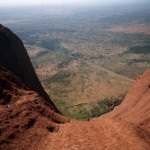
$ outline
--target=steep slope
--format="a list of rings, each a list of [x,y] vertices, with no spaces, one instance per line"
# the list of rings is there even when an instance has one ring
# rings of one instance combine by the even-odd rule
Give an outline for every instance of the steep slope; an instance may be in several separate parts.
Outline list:
[[[61,124],[69,121],[69,119],[64,117],[59,114],[55,113],[46,102],[40,95],[33,91],[28,90],[28,88],[19,80],[17,76],[16,76],[10,72],[9,71],[0,69],[0,149],[6,150],[15,149],[21,150],[22,149],[31,149],[34,144],[35,150],[36,148],[36,144],[49,133],[56,132],[59,128],[59,124]]]
[[[115,118],[111,118],[108,113],[107,118],[103,117],[93,119],[88,122],[78,121],[72,120],[69,123],[69,119],[57,114],[49,108],[41,97],[35,92],[26,90],[27,88],[11,73],[5,70],[0,70],[0,81],[2,89],[1,95],[4,95],[0,99],[2,103],[0,107],[0,149],[11,150],[9,149],[20,150],[58,150],[62,149],[67,150],[77,150],[75,149],[84,150],[88,149],[91,150],[114,150],[118,149],[123,150],[129,149],[130,150],[148,150],[150,146],[150,133],[147,129],[147,124],[145,121],[145,126],[140,126],[139,122],[137,124],[126,121],[126,118],[122,117],[122,120]],[[13,95],[11,99],[5,103],[1,100],[8,99],[4,96],[7,94],[11,94]],[[129,113],[127,117],[132,117],[133,113]],[[143,111],[140,116],[144,115]],[[143,83],[139,79],[138,83],[139,82]]]
[[[56,51],[45,50],[45,52],[37,56],[38,57],[31,58],[33,64],[36,72],[44,88],[50,96],[54,101],[59,110],[64,114],[72,118],[79,119],[85,119],[87,120],[96,115],[101,115],[101,111],[95,111],[95,108],[99,109],[97,103],[102,103],[102,101],[109,101],[113,102],[122,99],[130,88],[134,81],[130,79],[120,75],[114,73],[104,68],[97,64],[97,65],[93,62],[87,59],[81,58],[77,56],[71,56],[74,55],[70,53],[66,53],[62,50]],[[36,51],[36,48],[33,50]]]
[[[50,99],[47,94],[44,90],[36,75],[30,60],[28,55],[21,40],[13,33],[7,28],[1,25],[0,26],[0,65],[1,69],[3,67],[9,70],[19,77],[23,82],[25,84],[26,84],[29,89],[37,92],[42,96],[56,109],[56,108],[53,103]]]
[[[101,117],[115,118],[122,119],[136,124],[146,128],[150,131],[150,70],[148,70],[144,72],[144,74],[139,77],[134,85],[127,94],[122,104],[118,107],[117,107],[111,112]]]
[[[150,70],[147,70],[136,82],[135,84],[128,93],[123,103],[119,106],[113,111],[101,117],[90,120],[89,122],[73,121],[60,127],[58,132],[53,135],[48,135],[44,141],[42,141],[38,147],[39,150],[42,149],[47,150],[52,149],[57,150],[61,149],[68,150],[77,150],[75,149],[84,150],[88,149],[91,150],[128,150],[126,149],[133,150],[146,150],[150,149],[150,109],[150,102],[149,104],[150,98]]]
[[[30,85],[28,88],[22,81],[22,74],[19,76],[15,71],[21,67],[22,62],[15,67],[10,63],[19,55],[13,54],[9,61],[4,60],[4,58],[0,58],[0,66],[5,66],[5,69],[0,68],[0,149],[9,150],[61,150],[109,150],[127,150],[125,149],[134,150],[149,150],[150,148],[149,112],[150,108],[149,102],[150,98],[150,85],[150,70],[147,71],[138,79],[133,87],[128,93],[123,103],[119,106],[113,111],[102,117],[93,119],[88,122],[78,121],[69,119],[53,111],[50,105],[48,105],[44,99],[37,93],[29,89],[31,89]],[[6,58],[7,51],[7,40],[0,44],[1,45],[6,48],[6,49],[0,49],[1,54]],[[4,41],[6,32],[1,38],[1,41]],[[24,69],[20,68],[26,73],[27,72],[26,67]],[[27,82],[28,83],[28,78],[26,78]],[[39,83],[37,86],[41,86]],[[12,72],[8,71],[11,70]],[[18,75],[19,77],[15,76]]]

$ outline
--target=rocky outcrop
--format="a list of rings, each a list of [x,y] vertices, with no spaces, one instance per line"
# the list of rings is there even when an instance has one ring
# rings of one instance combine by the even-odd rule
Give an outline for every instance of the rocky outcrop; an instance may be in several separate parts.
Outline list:
[[[55,112],[57,111],[55,106],[44,90],[39,81],[36,75],[29,58],[21,40],[17,36],[4,26],[0,25],[0,149],[10,150],[11,149],[31,149],[32,145],[36,144],[44,137],[49,133],[52,133],[58,131],[59,125],[65,123],[69,121],[69,119]]]
[[[129,149],[130,150],[148,150],[150,146],[150,138],[149,125],[148,121],[144,120],[143,124],[141,124],[142,116],[146,116],[147,119],[150,119],[145,110],[137,113],[140,117],[134,118],[136,114],[132,113],[132,105],[127,107],[131,111],[124,116],[120,114],[112,112],[114,115],[109,113],[103,117],[96,118],[91,120],[87,122],[72,120],[71,121],[67,118],[61,115],[54,112],[45,102],[43,98],[33,91],[29,91],[23,83],[14,75],[10,72],[5,70],[0,70],[0,87],[2,87],[1,92],[0,103],[1,101],[0,110],[0,149],[11,150],[9,149],[18,150],[58,150],[62,149],[67,150],[77,150],[75,149],[84,150],[110,150],[110,149],[114,150],[118,149],[123,150]],[[140,90],[142,89],[146,89],[147,81],[150,72],[148,71],[142,76],[128,93],[126,98],[131,96],[133,94],[140,93],[140,97],[147,97],[146,90]],[[149,108],[147,101],[143,101],[143,106]],[[117,108],[122,107],[120,111],[124,109],[123,104]],[[131,99],[132,103],[134,103],[135,99]],[[137,89],[135,93],[131,90]],[[137,106],[141,103],[136,102]],[[138,122],[134,122],[135,118]],[[140,84],[140,86],[136,86]],[[129,118],[133,118],[132,120]]]
[[[138,125],[141,127],[145,128],[150,131],[150,70],[146,70],[141,76],[140,75],[136,82],[133,86],[129,91],[125,97],[125,98],[120,106],[117,107],[111,112],[102,116],[102,118],[108,118],[124,120]]]
[[[0,149],[9,150],[82,150],[127,150],[125,149],[134,150],[146,150],[150,149],[150,102],[150,70],[146,71],[136,82],[126,96],[122,104],[114,109],[113,111],[103,116],[91,120],[87,122],[71,120],[55,112],[53,103],[47,97],[37,78],[27,54],[20,39],[8,29],[0,25]],[[50,103],[48,104],[38,93],[44,96]]]
[[[22,41],[11,31],[7,28],[1,25],[0,26],[0,66],[1,68],[5,68],[7,69],[20,78],[22,81],[29,89],[37,92],[48,101],[53,108],[56,109],[55,105],[53,103],[50,99],[46,92],[44,90],[42,86],[37,77],[32,65],[29,57],[24,46]]]
[[[88,122],[74,121],[72,120],[71,122],[60,127],[58,132],[52,136],[49,135],[39,144],[38,149],[43,149],[47,150],[52,149],[57,150],[61,149],[68,150],[70,149],[75,150],[77,149],[82,150],[127,150],[146,150],[150,149],[150,70],[147,70],[144,74],[139,77],[136,82],[127,94],[121,105],[117,107],[111,112],[104,115],[98,118],[93,119]]]
[[[38,142],[39,142],[50,133],[57,132],[59,129],[59,125],[62,124],[69,122],[69,119],[55,112],[54,111],[44,99],[37,93],[33,91],[30,91],[22,82],[18,77],[9,71],[8,70],[0,69],[0,149],[7,150],[12,150],[10,149],[17,150],[25,149],[27,150],[32,149],[32,145],[36,148],[36,143],[38,146]]]

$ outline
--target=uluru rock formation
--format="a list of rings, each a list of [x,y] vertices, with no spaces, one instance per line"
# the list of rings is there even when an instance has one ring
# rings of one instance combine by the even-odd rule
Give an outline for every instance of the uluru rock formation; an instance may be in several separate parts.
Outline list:
[[[33,91],[30,91],[18,78],[18,77],[13,74],[9,71],[8,70],[0,69],[0,149],[7,150],[16,149],[20,150],[21,149],[31,149],[32,145],[34,145],[36,150],[36,145],[42,138],[48,134],[48,133],[57,131],[58,129],[59,124],[61,124],[69,121],[69,119],[60,115],[60,114],[55,113],[54,111],[44,99],[37,93]]]
[[[144,74],[139,77],[136,82],[127,94],[122,104],[114,109],[113,111],[102,116],[98,118],[91,119],[89,122],[73,121],[60,127],[58,132],[53,135],[48,135],[46,139],[39,144],[39,149],[53,149],[57,150],[61,149],[68,150],[72,149],[73,150],[79,149],[80,150],[128,150],[126,149],[133,150],[150,150],[150,85],[150,70],[147,70]]]
[[[130,89],[122,103],[119,107],[117,107],[111,112],[103,116],[103,117],[114,118],[122,119],[128,122],[130,122],[139,125],[140,127],[147,128],[150,132],[150,70],[146,70],[141,76],[140,75],[136,82],[131,89]]]
[[[148,70],[142,75],[139,78],[127,94],[122,104],[114,109],[113,111],[98,118],[94,118],[88,122],[71,120],[54,111],[55,107],[51,100],[45,96],[44,91],[36,76],[28,56],[20,39],[9,30],[1,25],[0,28],[0,149],[9,150],[111,150],[149,150],[150,148],[150,95],[150,70]],[[50,101],[49,105],[46,100]]]
[[[0,66],[1,68],[5,68],[9,70],[20,78],[25,85],[31,90],[33,90],[39,93],[45,99],[50,103],[52,107],[56,109],[56,108],[53,103],[50,99],[46,92],[44,90],[42,86],[37,77],[32,65],[29,57],[22,42],[19,37],[18,37],[11,31],[7,28],[2,25],[0,25]]]

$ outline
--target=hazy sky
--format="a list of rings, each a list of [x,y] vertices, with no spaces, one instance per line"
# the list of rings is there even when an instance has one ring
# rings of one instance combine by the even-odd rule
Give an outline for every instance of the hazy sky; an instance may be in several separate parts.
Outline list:
[[[48,4],[46,3],[55,4],[81,4],[94,3],[92,4],[97,3],[122,3],[133,2],[137,2],[150,1],[150,0],[0,0],[0,6],[16,5],[24,5],[39,4]]]

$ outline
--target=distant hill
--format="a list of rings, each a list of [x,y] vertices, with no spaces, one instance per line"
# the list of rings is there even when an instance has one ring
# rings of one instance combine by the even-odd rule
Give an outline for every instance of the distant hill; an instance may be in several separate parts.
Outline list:
[[[116,103],[116,101],[122,100],[126,93],[134,82],[134,80],[121,75],[117,74],[91,62],[89,60],[85,60],[68,54],[67,56],[60,52],[58,53],[53,52],[46,50],[48,51],[38,56],[31,59],[34,66],[37,74],[44,88],[52,99],[55,104],[58,108],[63,114],[73,118],[87,120],[95,116],[100,116],[100,115],[110,110],[105,107],[104,110],[99,109],[99,105],[104,105],[101,103],[107,103],[108,100],[112,103]]]

